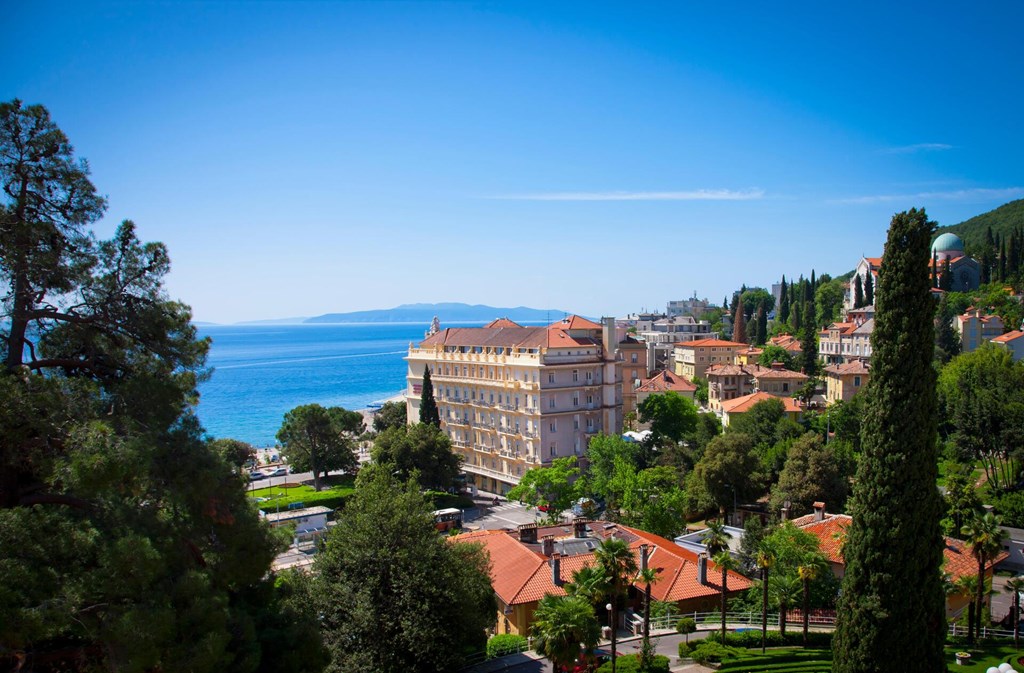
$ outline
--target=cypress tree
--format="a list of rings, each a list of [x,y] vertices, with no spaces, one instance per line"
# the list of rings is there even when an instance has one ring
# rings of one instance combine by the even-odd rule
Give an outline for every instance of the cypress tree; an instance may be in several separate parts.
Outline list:
[[[874,285],[873,274],[869,269],[865,277],[865,284],[864,288],[865,294],[865,305],[869,306],[874,305],[875,301],[874,292]]]
[[[999,257],[999,273],[998,282],[1006,282],[1007,276],[1006,240],[1003,238],[1001,245]]]
[[[855,275],[854,292],[854,308],[861,308],[864,304],[864,297],[862,280],[860,274]]]
[[[953,286],[953,281],[952,274],[950,270],[950,263],[948,257],[943,260],[941,278],[940,276],[938,288],[947,292],[952,290]]]
[[[845,545],[846,572],[838,608],[839,617],[833,645],[835,673],[887,673],[894,671],[933,673],[944,670],[945,608],[940,569],[943,558],[943,541],[939,527],[943,504],[935,485],[937,479],[935,370],[932,366],[935,306],[930,293],[928,270],[929,242],[934,225],[920,209],[894,215],[890,226],[876,304],[872,367],[862,423],[862,452],[853,493],[852,518]]]
[[[810,292],[812,297],[817,288],[817,285],[815,277],[815,272],[813,268],[812,271],[810,281]]]
[[[937,253],[933,251],[932,255],[931,278],[931,284],[932,288],[939,288],[938,271],[938,262]]]
[[[961,341],[960,336],[953,325],[953,315],[948,305],[947,296],[943,295],[938,305],[936,313],[937,330],[936,335],[936,358],[943,364],[948,363],[950,359],[961,353]]]
[[[799,303],[794,303],[791,313],[791,325],[793,333],[797,335],[801,334],[802,320],[801,321],[802,315],[801,307]]]
[[[434,397],[429,365],[424,370],[422,385],[419,414],[419,423],[430,424],[440,428],[440,418],[438,408]]]
[[[739,343],[747,343],[746,325],[744,318],[744,310],[743,303],[737,299],[734,315],[733,332],[732,341]]]
[[[790,308],[789,294],[784,274],[782,279],[780,295],[779,320],[784,323],[788,321]]]
[[[1011,280],[1016,277],[1019,271],[1020,257],[1020,243],[1017,231],[1012,231],[1009,238],[1009,243],[1007,251],[1007,271]]]
[[[767,339],[767,315],[764,306],[760,306],[757,311],[757,337],[754,343],[759,346],[763,346]]]
[[[814,376],[817,370],[818,364],[817,330],[814,306],[813,302],[804,302],[803,321],[804,325],[801,337],[801,367],[804,373],[810,376]]]

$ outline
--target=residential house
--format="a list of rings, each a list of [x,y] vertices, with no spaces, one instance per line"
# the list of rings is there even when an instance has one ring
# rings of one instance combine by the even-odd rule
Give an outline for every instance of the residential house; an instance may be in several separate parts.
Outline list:
[[[651,587],[652,599],[674,602],[682,613],[711,610],[721,601],[721,570],[703,554],[698,554],[657,535],[616,523],[594,522],[578,518],[569,524],[552,526],[522,525],[515,532],[504,530],[481,530],[456,536],[453,541],[480,543],[489,554],[492,586],[498,600],[497,629],[499,633],[528,634],[539,600],[546,595],[566,595],[565,586],[571,582],[573,573],[595,563],[594,552],[606,538],[615,537],[626,541],[633,553],[639,568],[652,567],[658,570],[659,579]],[[728,571],[728,596],[735,596],[749,588],[752,582],[738,573]],[[629,587],[629,598],[636,610],[641,610],[642,585]]]
[[[669,370],[662,370],[641,384],[636,390],[636,404],[638,409],[646,398],[653,394],[665,393],[671,391],[677,393],[693,402],[697,385]]]
[[[985,342],[990,341],[1003,334],[1004,326],[1000,316],[992,314],[984,314],[978,308],[970,307],[964,314],[954,317],[955,325],[961,336],[961,352],[966,353],[974,351]]]
[[[791,355],[795,356],[803,351],[799,339],[787,333],[768,338],[767,345],[772,345],[779,346],[788,351]]]
[[[816,536],[819,541],[820,549],[826,558],[834,575],[841,580],[845,573],[845,562],[843,556],[843,547],[846,537],[846,530],[852,521],[850,516],[842,514],[831,514],[826,512],[824,502],[815,502],[814,513],[793,520],[794,525]],[[978,569],[977,559],[972,555],[970,545],[962,540],[946,537],[944,541],[944,561],[943,570],[953,582],[963,576],[976,576]],[[948,595],[946,601],[946,618],[954,617],[964,610],[974,597],[961,594]],[[986,581],[990,581],[994,571],[994,567],[1008,558],[1010,553],[1003,551],[986,563],[984,575]]]
[[[1024,331],[1020,330],[1015,330],[993,338],[991,342],[1000,347],[1008,349],[1014,362],[1024,360]]]
[[[651,371],[673,367],[674,345],[678,343],[713,338],[717,338],[718,333],[711,332],[709,321],[697,320],[691,315],[662,317],[653,322],[648,329],[638,329],[637,335],[648,347],[648,361]]]
[[[721,414],[723,426],[727,427],[736,417],[749,411],[756,404],[763,401],[773,399],[781,400],[784,406],[786,416],[795,421],[799,421],[803,410],[802,405],[795,399],[791,397],[780,397],[764,392],[757,392],[721,402]]]
[[[854,359],[847,363],[828,365],[824,370],[826,377],[826,403],[830,405],[838,401],[848,401],[867,384],[870,374],[870,366],[860,359]]]
[[[874,318],[868,318],[861,323],[853,322],[833,323],[819,333],[819,359],[826,364],[840,364],[849,362],[855,359],[870,359],[872,350],[870,341],[874,326]],[[854,314],[857,318],[862,318],[865,314]]]
[[[504,493],[519,482],[521,475],[531,467],[550,464],[554,458],[583,455],[588,440],[599,432],[620,433],[622,428],[621,354],[616,352],[614,318],[605,318],[601,324],[571,315],[546,327],[522,327],[510,321],[497,321],[481,328],[435,328],[421,343],[409,346],[408,361],[407,415],[411,422],[418,419],[423,373],[429,367],[442,428],[464,460],[462,467],[470,482],[487,491]]]
[[[699,377],[704,377],[707,368],[716,364],[736,364],[738,353],[747,348],[748,344],[716,339],[705,339],[675,344],[675,372],[692,381]]]
[[[622,364],[622,398],[623,402],[622,411],[624,419],[628,414],[636,411],[638,403],[636,389],[649,375],[647,345],[628,334],[619,340],[617,347]]]
[[[749,347],[737,353],[737,364],[745,366],[758,364],[758,361],[763,352],[763,349],[753,346],[749,346]]]
[[[777,397],[790,397],[809,379],[806,374],[785,369],[780,363],[775,363],[769,368],[755,364],[745,365],[714,365],[708,368],[705,373],[708,383],[709,408],[716,413],[721,413],[723,402],[758,392],[764,392]]]

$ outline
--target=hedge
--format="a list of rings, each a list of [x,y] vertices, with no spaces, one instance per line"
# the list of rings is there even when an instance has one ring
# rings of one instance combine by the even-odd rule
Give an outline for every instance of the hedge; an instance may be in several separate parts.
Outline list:
[[[526,649],[528,641],[526,637],[514,634],[499,634],[492,637],[487,641],[486,650],[487,658],[490,659],[520,652]]]
[[[627,655],[617,657],[615,661],[617,673],[669,673],[669,658],[662,655],[655,655],[651,666],[641,669],[639,655]],[[608,661],[598,668],[596,673],[611,673],[612,669],[612,662]]]
[[[729,646],[749,649],[762,647],[762,632],[758,630],[748,630],[740,632],[727,632],[725,644]],[[768,631],[766,635],[766,644],[771,647],[790,646],[800,646],[804,644],[802,630],[792,631],[786,631],[785,640],[779,631]],[[830,648],[833,634],[829,632],[810,631],[808,635],[808,645],[817,648]],[[720,632],[716,631],[708,633],[706,640],[718,643],[722,642]]]

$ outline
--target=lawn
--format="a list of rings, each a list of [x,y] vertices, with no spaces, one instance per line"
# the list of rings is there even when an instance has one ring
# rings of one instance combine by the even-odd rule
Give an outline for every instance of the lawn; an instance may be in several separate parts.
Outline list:
[[[305,507],[324,506],[334,509],[340,508],[346,499],[354,493],[354,477],[350,475],[331,476],[320,492],[316,492],[312,486],[294,483],[275,484],[271,487],[259,488],[249,492],[250,498],[259,499],[258,505],[261,510],[268,512],[287,509],[290,504],[301,502]]]
[[[761,655],[759,650],[749,650],[738,658],[727,661],[722,664],[720,670],[732,673],[831,673],[832,650],[822,650],[795,648],[777,648],[768,650],[765,655]],[[1024,666],[1019,665],[1017,659],[1024,655],[1024,651],[1015,651],[1011,643],[991,644],[969,648],[951,645],[946,647],[947,669],[953,673],[983,673],[991,667],[995,667],[1004,662],[1009,662],[1018,671],[1024,671]],[[972,655],[971,663],[963,665],[956,665],[955,654],[961,651],[969,651]]]

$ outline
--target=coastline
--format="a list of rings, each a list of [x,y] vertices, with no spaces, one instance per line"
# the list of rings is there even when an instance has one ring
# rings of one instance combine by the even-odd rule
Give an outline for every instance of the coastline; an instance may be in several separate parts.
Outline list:
[[[372,428],[373,418],[376,412],[379,408],[366,407],[357,411],[363,416],[365,425],[368,430]],[[390,397],[379,402],[379,404],[384,404],[390,402],[404,402],[406,394],[404,390]]]

